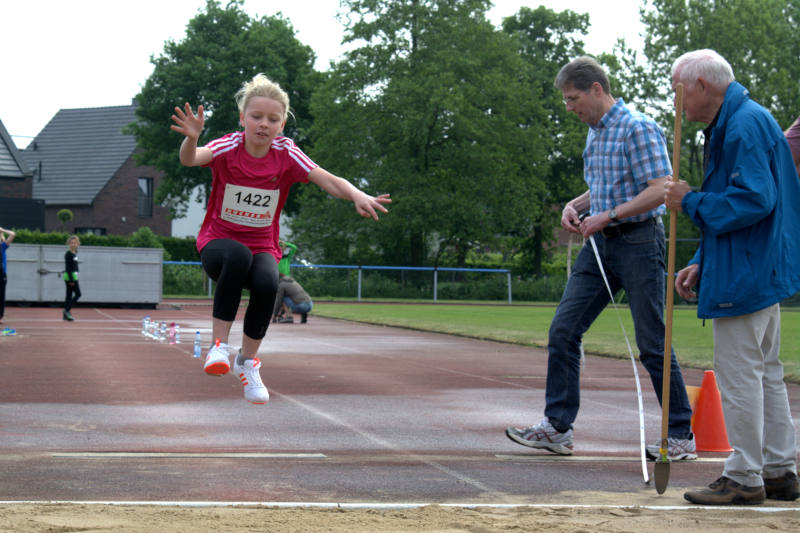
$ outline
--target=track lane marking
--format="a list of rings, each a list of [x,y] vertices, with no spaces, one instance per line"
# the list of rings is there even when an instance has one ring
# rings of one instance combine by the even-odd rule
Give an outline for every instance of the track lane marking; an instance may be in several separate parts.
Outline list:
[[[53,458],[67,458],[71,459],[98,458],[106,459],[127,458],[132,458],[136,459],[143,458],[224,458],[263,459],[327,459],[327,455],[320,453],[268,453],[232,452],[228,453],[222,452],[207,453],[201,452],[54,452],[49,454]]]
[[[535,455],[495,454],[495,458],[505,461],[540,462],[625,462],[637,462],[641,461],[639,456],[634,457],[604,456],[575,456]],[[698,458],[693,460],[679,461],[670,461],[675,464],[706,463],[724,463],[727,458]]]
[[[396,510],[413,509],[430,506],[439,507],[471,509],[486,508],[505,509],[608,509],[670,511],[681,511],[704,510],[740,512],[744,510],[763,513],[788,512],[800,511],[800,507],[749,506],[745,509],[741,506],[668,505],[620,505],[598,504],[561,504],[555,503],[525,504],[494,503],[490,502],[480,503],[474,502],[456,503],[416,502],[380,503],[362,502],[266,502],[243,501],[238,502],[210,501],[101,501],[91,500],[87,501],[71,500],[0,500],[0,505],[67,505],[94,506],[98,505],[113,506],[147,506],[201,508],[206,507],[236,507],[345,509],[352,510],[364,509],[369,510]]]
[[[412,452],[398,448],[387,441],[369,432],[359,428],[337,417],[318,408],[287,395],[274,391],[276,395],[292,403],[316,416],[327,420],[347,429],[384,448],[393,451],[399,455],[403,455],[411,460],[427,465],[451,477],[486,493],[495,493],[497,492],[481,482],[436,462]]]

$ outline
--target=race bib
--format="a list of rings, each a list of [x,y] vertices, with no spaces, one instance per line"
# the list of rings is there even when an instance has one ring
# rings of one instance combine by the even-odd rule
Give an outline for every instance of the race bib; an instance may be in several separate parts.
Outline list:
[[[250,227],[266,227],[271,226],[277,208],[280,192],[279,190],[268,190],[227,184],[225,190],[220,216],[223,220]]]

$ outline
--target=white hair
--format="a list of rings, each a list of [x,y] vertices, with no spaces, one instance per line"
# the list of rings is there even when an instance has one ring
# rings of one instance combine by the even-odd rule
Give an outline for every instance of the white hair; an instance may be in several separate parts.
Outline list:
[[[674,61],[672,67],[672,77],[679,73],[678,79],[693,87],[697,81],[701,75],[707,82],[716,87],[723,88],[728,86],[735,78],[730,64],[716,51],[709,49],[702,49],[685,53]]]

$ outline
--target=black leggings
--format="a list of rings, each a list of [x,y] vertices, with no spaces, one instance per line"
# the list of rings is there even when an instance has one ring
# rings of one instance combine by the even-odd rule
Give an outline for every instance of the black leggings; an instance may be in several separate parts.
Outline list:
[[[250,297],[244,319],[243,333],[252,339],[261,340],[265,335],[270,321],[278,286],[278,277],[277,262],[271,254],[265,253],[253,254],[245,245],[230,239],[216,239],[209,242],[202,250],[200,256],[203,267],[209,277],[217,283],[214,297],[212,317],[229,322],[235,319],[240,302],[243,288],[249,289]]]
[[[76,301],[81,297],[81,293],[79,283],[76,281],[71,283],[65,282],[66,290],[64,310],[65,312],[69,312]]]

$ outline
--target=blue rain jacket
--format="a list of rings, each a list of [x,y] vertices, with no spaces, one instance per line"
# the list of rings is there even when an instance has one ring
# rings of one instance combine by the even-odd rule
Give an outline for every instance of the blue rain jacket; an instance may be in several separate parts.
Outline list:
[[[710,158],[700,191],[687,193],[682,201],[682,208],[702,231],[700,247],[691,262],[699,265],[698,298],[698,318],[710,318],[745,315],[770,306],[792,295],[800,289],[800,185],[788,144],[778,124],[766,109],[750,99],[748,90],[734,81],[728,88],[710,139]]]

